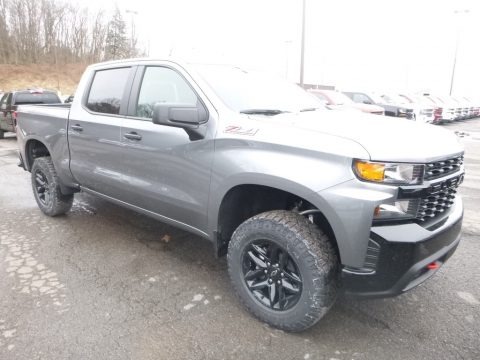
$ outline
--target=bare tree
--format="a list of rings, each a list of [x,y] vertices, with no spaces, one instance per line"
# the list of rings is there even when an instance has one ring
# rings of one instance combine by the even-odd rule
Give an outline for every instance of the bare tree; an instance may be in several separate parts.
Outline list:
[[[0,0],[0,62],[19,64],[40,63],[61,64],[78,62],[83,63],[97,62],[104,59],[124,58],[138,55],[137,38],[133,31],[130,39],[126,32],[126,24],[118,8],[115,9],[111,19],[107,19],[103,10],[92,13],[88,8],[70,4],[61,0]],[[132,30],[134,25],[132,21]]]

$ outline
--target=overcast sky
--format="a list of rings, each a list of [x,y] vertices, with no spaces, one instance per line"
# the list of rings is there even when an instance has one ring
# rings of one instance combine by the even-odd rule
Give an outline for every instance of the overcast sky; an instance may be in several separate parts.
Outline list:
[[[398,0],[341,0],[331,1],[307,0],[305,67],[305,82],[332,85],[344,90],[408,91],[429,91],[448,94],[450,84],[457,34],[459,38],[454,94],[480,97],[480,4],[474,0]],[[135,20],[139,39],[151,56],[164,58],[170,55],[188,61],[228,63],[273,71],[295,82],[299,80],[302,0],[134,0],[87,0],[82,2],[112,10],[116,2],[123,12],[127,9],[136,11]],[[125,18],[129,23],[132,15],[125,14]]]

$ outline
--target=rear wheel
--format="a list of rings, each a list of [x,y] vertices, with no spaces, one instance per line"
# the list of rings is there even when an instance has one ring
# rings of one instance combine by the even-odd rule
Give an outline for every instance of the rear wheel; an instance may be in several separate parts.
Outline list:
[[[52,161],[50,157],[43,157],[35,159],[31,171],[31,179],[34,196],[39,207],[43,213],[49,216],[56,216],[64,214],[69,211],[73,203],[73,194],[68,195],[64,195],[61,193],[60,182],[56,172]]]
[[[255,316],[273,326],[288,331],[301,331],[313,325],[326,314],[335,301],[337,292],[338,262],[336,254],[327,236],[304,216],[288,211],[272,211],[254,216],[240,225],[233,235],[228,249],[228,264],[230,277],[235,290],[243,304]]]

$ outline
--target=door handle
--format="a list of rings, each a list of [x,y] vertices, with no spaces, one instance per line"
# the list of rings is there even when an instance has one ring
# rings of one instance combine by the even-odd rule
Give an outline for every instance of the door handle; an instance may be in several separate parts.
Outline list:
[[[142,136],[135,132],[132,132],[124,134],[124,138],[131,140],[135,140],[140,141],[142,138]]]
[[[77,124],[76,125],[72,125],[71,128],[72,130],[81,132],[82,130],[83,132],[83,127]]]

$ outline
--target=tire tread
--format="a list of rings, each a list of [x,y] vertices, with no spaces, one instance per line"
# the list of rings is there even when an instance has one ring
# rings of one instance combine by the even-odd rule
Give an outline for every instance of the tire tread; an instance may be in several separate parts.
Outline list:
[[[289,331],[301,331],[312,326],[324,316],[335,302],[337,290],[337,281],[338,259],[334,248],[328,237],[324,232],[302,215],[290,211],[276,210],[259,214],[247,220],[239,226],[232,236],[229,246],[228,259],[229,274],[236,292],[242,303],[253,315],[277,328]],[[308,309],[301,318],[294,322],[286,323],[281,318],[267,317],[264,313],[244,299],[239,288],[234,272],[238,271],[232,261],[234,251],[240,246],[241,239],[249,232],[261,232],[280,225],[282,235],[288,239],[289,247],[301,255],[314,277],[315,286]]]

